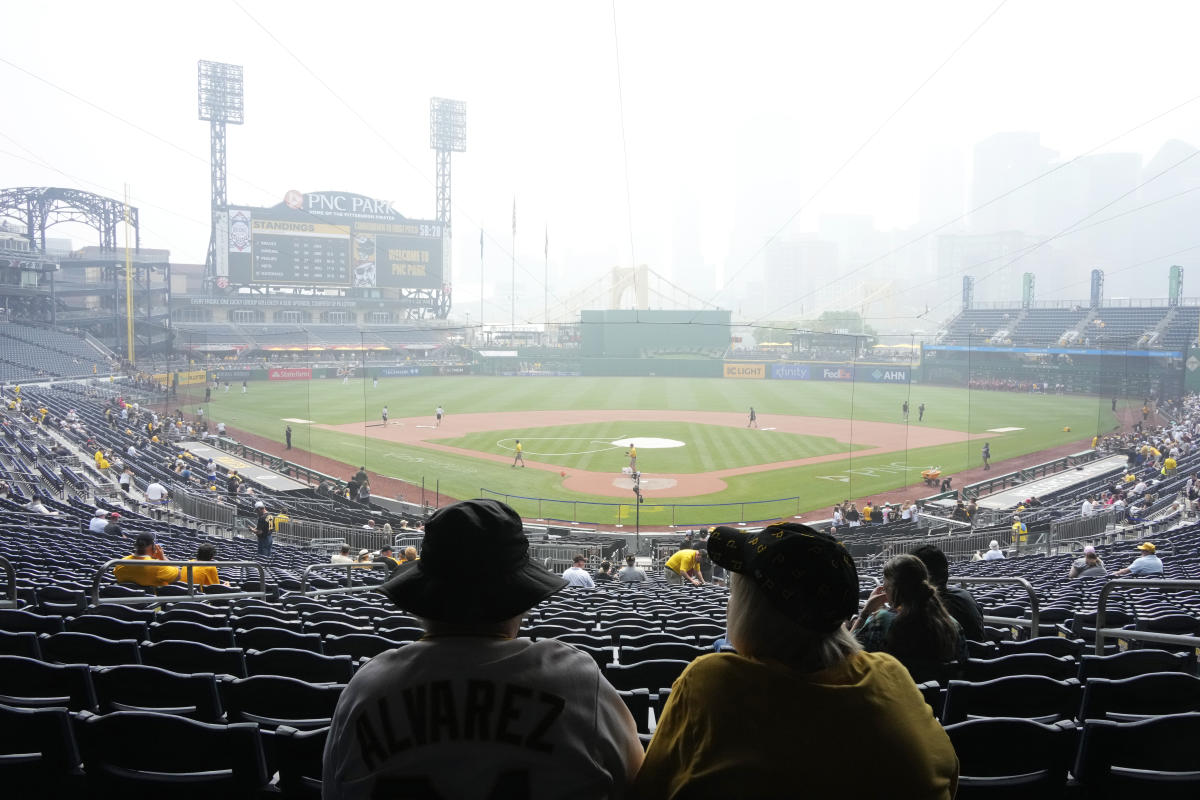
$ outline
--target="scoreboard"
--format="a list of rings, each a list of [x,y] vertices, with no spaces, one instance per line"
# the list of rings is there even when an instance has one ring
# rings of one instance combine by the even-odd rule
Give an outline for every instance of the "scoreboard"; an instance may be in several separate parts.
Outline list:
[[[228,207],[226,225],[228,244],[228,279],[233,283],[352,288],[383,287],[406,288],[443,288],[444,227],[439,222],[408,219],[396,213],[387,202],[355,194],[332,192],[302,194],[293,191],[278,205],[268,208]]]

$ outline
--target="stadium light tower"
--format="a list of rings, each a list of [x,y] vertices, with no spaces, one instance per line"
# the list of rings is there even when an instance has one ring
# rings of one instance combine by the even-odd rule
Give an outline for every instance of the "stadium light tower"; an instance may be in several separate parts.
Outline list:
[[[448,287],[451,281],[450,265],[451,221],[451,152],[465,152],[465,102],[436,97],[430,99],[430,147],[436,152],[436,220],[443,225],[443,283]],[[443,318],[449,313],[449,292],[444,289],[439,298],[439,317]]]
[[[227,246],[218,246],[219,221],[227,208],[226,124],[244,124],[243,66],[200,60],[198,64],[198,99],[199,119],[210,121],[211,165],[211,219],[210,236],[205,269],[205,285],[210,292],[219,279],[227,277]]]

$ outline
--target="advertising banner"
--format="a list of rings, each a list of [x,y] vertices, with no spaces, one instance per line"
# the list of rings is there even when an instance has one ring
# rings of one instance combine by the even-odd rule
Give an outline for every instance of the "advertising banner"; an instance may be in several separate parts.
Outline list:
[[[777,363],[771,365],[771,379],[798,380],[810,380],[810,365],[793,364],[783,364]]]
[[[420,368],[417,366],[403,366],[399,367],[384,367],[380,368],[378,373],[379,377],[401,377],[418,376],[420,373]]]
[[[206,383],[207,377],[207,373],[203,370],[194,370],[192,371],[181,371],[176,373],[179,385],[193,385]]]
[[[859,380],[867,379],[873,382],[894,383],[908,383],[910,372],[909,367],[873,366],[860,366],[856,368],[857,376]]]
[[[761,379],[766,377],[766,363],[747,363],[725,362],[723,374],[725,378],[750,379]]]
[[[312,377],[312,368],[287,367],[289,368],[270,368],[268,371],[268,380],[275,381],[302,380],[310,380]]]
[[[848,366],[823,366],[815,369],[815,374],[822,380],[845,381],[852,381],[855,377],[853,369]]]

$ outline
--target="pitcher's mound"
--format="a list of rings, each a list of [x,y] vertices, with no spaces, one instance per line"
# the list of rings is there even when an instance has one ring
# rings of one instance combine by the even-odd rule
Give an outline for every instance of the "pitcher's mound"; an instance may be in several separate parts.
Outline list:
[[[647,477],[643,476],[640,482],[642,491],[649,491],[669,489],[676,486],[678,482],[675,478],[661,478]],[[617,488],[632,491],[633,487],[633,481],[631,477],[615,478],[612,482],[613,486]]]

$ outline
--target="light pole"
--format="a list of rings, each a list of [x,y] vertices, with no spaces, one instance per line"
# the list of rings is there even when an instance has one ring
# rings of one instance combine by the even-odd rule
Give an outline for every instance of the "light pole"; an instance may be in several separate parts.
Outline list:
[[[640,556],[640,506],[643,501],[643,498],[640,487],[640,472],[632,472],[633,484],[632,490],[635,497],[635,550]]]

